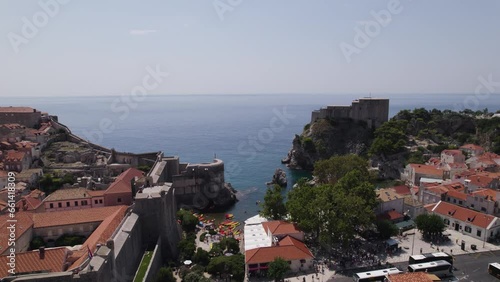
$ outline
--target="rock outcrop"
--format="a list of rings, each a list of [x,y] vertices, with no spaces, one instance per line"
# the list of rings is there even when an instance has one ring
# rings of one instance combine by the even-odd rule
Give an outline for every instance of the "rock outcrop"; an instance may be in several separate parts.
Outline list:
[[[295,136],[292,147],[287,156],[281,161],[293,169],[313,170],[315,162],[322,159],[326,159],[334,155],[351,154],[365,154],[369,146],[373,136],[373,131],[367,127],[366,123],[349,119],[327,120],[323,118],[306,126],[303,133]]]
[[[282,187],[287,187],[287,177],[285,171],[279,168],[277,168],[273,176],[272,181],[271,181],[265,184],[271,185],[275,185],[276,184]]]

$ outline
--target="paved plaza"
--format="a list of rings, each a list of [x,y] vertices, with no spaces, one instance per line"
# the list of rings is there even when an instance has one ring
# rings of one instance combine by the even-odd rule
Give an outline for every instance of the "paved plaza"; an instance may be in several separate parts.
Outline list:
[[[398,240],[402,251],[389,256],[388,256],[386,260],[391,263],[408,261],[410,255],[414,254],[427,253],[442,251],[455,255],[479,252],[500,250],[499,246],[477,239],[453,230],[447,230],[443,233],[449,235],[450,240],[439,244],[431,244],[423,241],[420,232],[416,228],[405,232],[406,236],[399,237]],[[465,243],[465,251],[461,249],[460,245],[463,239]],[[471,245],[476,245],[477,249],[472,251]]]

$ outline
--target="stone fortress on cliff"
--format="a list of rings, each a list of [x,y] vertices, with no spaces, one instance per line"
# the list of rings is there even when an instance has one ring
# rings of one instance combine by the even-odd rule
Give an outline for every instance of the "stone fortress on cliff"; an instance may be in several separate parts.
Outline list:
[[[389,99],[365,97],[353,101],[351,105],[333,105],[313,111],[311,115],[311,123],[319,119],[331,118],[336,119],[344,119],[349,118],[355,121],[365,121],[369,128],[377,128],[385,122],[388,121],[389,111]]]

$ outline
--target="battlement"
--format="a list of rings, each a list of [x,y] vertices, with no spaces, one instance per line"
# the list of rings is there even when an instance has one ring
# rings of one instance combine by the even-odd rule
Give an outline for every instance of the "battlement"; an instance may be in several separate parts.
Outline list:
[[[369,128],[376,128],[389,119],[389,99],[381,98],[373,98],[361,98],[353,101],[351,105],[333,105],[313,111],[311,115],[311,123],[319,119],[333,118],[334,119],[344,119],[349,118],[356,121],[366,121]]]

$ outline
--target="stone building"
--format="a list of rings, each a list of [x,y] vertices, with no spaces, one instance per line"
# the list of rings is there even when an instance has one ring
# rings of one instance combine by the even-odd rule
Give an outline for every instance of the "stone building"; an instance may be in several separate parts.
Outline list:
[[[42,120],[42,114],[41,112],[29,107],[0,107],[0,124],[15,124],[15,123],[23,125],[27,127],[34,128],[38,126]]]
[[[356,121],[365,121],[369,128],[377,128],[385,122],[388,121],[389,113],[389,99],[377,98],[359,98],[361,99],[354,100],[350,106],[343,105],[339,106],[335,105],[313,111],[311,117],[311,123],[322,118],[332,118],[336,119],[349,118]]]

